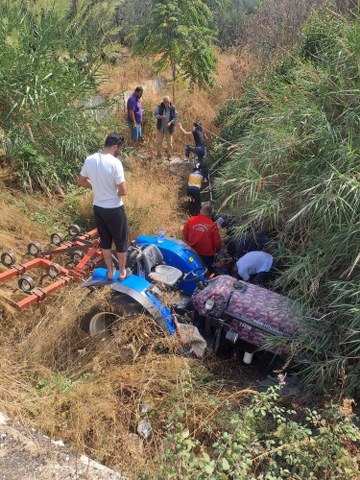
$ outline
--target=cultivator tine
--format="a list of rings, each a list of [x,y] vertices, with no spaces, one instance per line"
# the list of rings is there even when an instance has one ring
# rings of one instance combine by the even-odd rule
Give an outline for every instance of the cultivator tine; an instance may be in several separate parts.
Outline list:
[[[73,224],[68,230],[68,240],[59,232],[54,232],[50,237],[51,243],[59,248],[51,250],[44,250],[39,242],[32,242],[28,244],[27,253],[35,258],[26,262],[16,264],[16,259],[14,254],[10,252],[4,252],[0,258],[3,265],[9,269],[5,272],[0,273],[0,285],[19,277],[18,282],[18,288],[27,295],[24,299],[17,301],[8,298],[1,292],[0,297],[16,308],[21,310],[35,303],[42,302],[48,295],[72,282],[82,282],[98,263],[103,259],[99,247],[98,233],[96,229],[82,234],[79,226]],[[60,257],[65,254],[70,254],[73,268],[69,269],[53,262],[53,257]],[[35,281],[33,277],[29,275],[27,271],[40,268],[45,270],[45,274]],[[36,283],[41,284],[46,277],[54,281],[50,285],[38,287]]]

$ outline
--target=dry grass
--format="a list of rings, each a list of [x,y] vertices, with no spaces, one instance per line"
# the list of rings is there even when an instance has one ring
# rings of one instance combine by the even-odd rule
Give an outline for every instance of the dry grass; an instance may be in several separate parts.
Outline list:
[[[181,213],[178,207],[179,190],[183,179],[174,172],[170,171],[168,165],[149,162],[147,164],[141,163],[136,159],[131,162],[131,169],[128,175],[129,192],[126,198],[126,208],[130,225],[130,233],[132,238],[144,233],[151,234],[157,233],[161,227],[164,227],[168,235],[179,236],[181,223]]]
[[[96,305],[109,310],[108,294],[105,290],[93,294],[75,288],[69,292],[62,294],[42,312],[39,308],[33,311],[31,332],[17,330],[16,339],[9,336],[1,338],[3,357],[1,361],[0,408],[12,417],[17,417],[27,425],[38,428],[53,438],[60,438],[78,450],[128,474],[130,478],[136,478],[162,449],[169,421],[169,414],[173,415],[178,408],[184,410],[187,427],[205,442],[213,441],[209,426],[215,431],[221,425],[221,417],[218,413],[223,401],[228,400],[238,403],[241,397],[247,398],[248,392],[231,394],[223,393],[220,384],[215,381],[205,366],[198,361],[179,355],[180,346],[176,337],[165,337],[151,318],[141,315],[122,321],[112,340],[101,348],[79,329],[80,319]],[[135,435],[142,404],[150,405],[149,416],[154,434],[146,441]],[[17,320],[30,323],[24,311]]]
[[[107,289],[94,294],[73,285],[52,295],[47,302],[19,313],[0,301],[0,410],[30,426],[34,427],[55,438],[61,438],[76,449],[120,470],[135,479],[147,468],[156,473],[156,455],[162,451],[170,417],[180,408],[185,411],[185,421],[189,429],[205,443],[213,441],[210,425],[214,432],[221,428],[222,417],[218,411],[227,399],[236,404],[249,392],[227,393],[211,372],[218,370],[216,360],[209,357],[204,363],[179,355],[180,347],[176,338],[164,336],[152,319],[146,316],[124,317],[112,340],[100,349],[97,342],[82,331],[80,327],[89,312],[97,307],[111,310]],[[179,236],[182,214],[178,207],[179,193],[184,179],[181,173],[171,172],[168,166],[160,164],[151,159],[154,145],[155,123],[151,117],[151,112],[166,92],[166,79],[151,80],[152,70],[146,61],[128,58],[125,65],[110,70],[110,78],[102,87],[102,94],[114,95],[126,90],[131,92],[138,83],[145,86],[144,104],[150,113],[146,129],[146,152],[129,159],[126,174],[130,190],[125,202],[130,228],[130,239],[141,233],[154,234],[163,226],[167,234]],[[19,192],[1,190],[0,199],[2,214],[0,221],[0,245],[21,257],[30,241],[38,240],[45,245],[48,240],[48,221],[44,227],[29,218],[28,212],[61,210],[61,198],[50,205],[40,198],[25,196]],[[184,124],[188,128],[196,118],[210,129],[217,107],[228,90],[231,81],[230,58],[219,54],[219,80],[228,86],[208,93],[195,91],[191,93],[179,88],[176,104]],[[136,433],[141,405],[150,404],[150,417],[153,433],[149,440],[142,440]],[[92,218],[91,194],[80,199],[76,210],[83,219]],[[175,150],[182,156],[184,145],[189,139],[175,132]],[[9,172],[0,172],[0,180],[9,181]]]
[[[144,93],[142,100],[144,111],[144,133],[146,152],[155,154],[156,134],[155,120],[153,113],[156,107],[161,101],[164,95],[172,95],[172,89],[169,81],[170,77],[168,71],[161,76],[155,76],[153,69],[148,60],[127,56],[122,65],[114,67],[107,67],[106,71],[107,79],[102,85],[100,90],[102,95],[120,97],[118,114],[119,124],[124,124],[126,105],[125,99],[134,89],[138,85],[143,85]],[[228,96],[237,96],[238,88],[234,83],[232,67],[236,62],[236,57],[231,54],[227,54],[217,51],[218,65],[216,79],[220,85],[208,91],[200,91],[196,88],[192,91],[187,90],[185,85],[177,85],[175,104],[181,121],[188,131],[195,120],[201,121],[206,129],[216,134],[218,130],[213,127],[213,121],[219,107]],[[174,154],[180,156],[184,155],[184,145],[193,139],[184,135],[177,129],[174,135]],[[128,135],[126,126],[124,134]]]

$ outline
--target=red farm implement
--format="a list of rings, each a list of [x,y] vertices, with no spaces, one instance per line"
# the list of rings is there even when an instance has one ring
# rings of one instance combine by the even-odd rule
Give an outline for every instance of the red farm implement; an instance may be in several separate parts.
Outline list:
[[[50,250],[43,250],[38,241],[28,244],[27,253],[34,259],[21,263],[16,263],[15,255],[9,251],[1,254],[1,262],[8,270],[0,274],[0,297],[19,311],[33,304],[42,302],[50,294],[62,288],[71,282],[82,282],[102,260],[97,230],[95,229],[81,235],[80,228],[76,225],[72,225],[68,230],[68,234],[64,236],[58,232],[51,234],[51,241],[57,248]],[[33,280],[34,275],[40,277],[38,281]],[[63,264],[65,259],[65,266],[60,265],[55,259]],[[13,283],[17,278],[17,287]]]

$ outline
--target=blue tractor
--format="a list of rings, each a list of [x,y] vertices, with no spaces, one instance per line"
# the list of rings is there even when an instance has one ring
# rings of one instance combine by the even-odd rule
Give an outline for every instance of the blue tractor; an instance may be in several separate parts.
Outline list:
[[[291,337],[297,333],[303,313],[298,305],[282,295],[252,284],[238,280],[228,275],[221,275],[211,279],[205,278],[207,272],[196,252],[184,242],[166,236],[160,243],[155,236],[139,236],[128,251],[128,268],[131,274],[122,281],[115,281],[109,284],[112,294],[110,312],[95,312],[89,320],[89,332],[101,340],[107,339],[112,333],[112,328],[124,314],[147,312],[157,323],[166,334],[174,335],[176,328],[173,312],[192,319],[193,326],[197,324],[208,338],[202,340],[213,347],[216,353],[221,344],[245,351],[244,359],[245,363],[251,363],[253,352],[264,347],[264,334],[280,337]],[[107,284],[107,269],[99,268],[94,271],[92,278],[84,283],[84,287],[99,287]],[[173,291],[174,295],[167,296],[167,302],[163,301],[164,286],[166,291]],[[283,354],[281,348],[265,348],[276,354]],[[179,322],[177,326],[178,331],[182,329]]]
[[[83,287],[94,288],[108,286],[112,292],[111,300],[112,306],[111,312],[96,312],[88,319],[87,327],[91,335],[96,335],[104,340],[108,336],[111,325],[120,318],[122,311],[134,313],[146,312],[154,318],[165,333],[171,335],[175,333],[174,319],[169,307],[162,304],[161,293],[157,285],[161,285],[178,292],[176,303],[186,305],[197,286],[197,282],[204,279],[206,271],[198,254],[188,245],[182,241],[165,236],[161,243],[156,236],[139,236],[128,250],[127,269],[130,274],[122,281],[116,280],[109,284],[107,280],[107,271],[104,267],[95,269],[91,278],[82,284]]]

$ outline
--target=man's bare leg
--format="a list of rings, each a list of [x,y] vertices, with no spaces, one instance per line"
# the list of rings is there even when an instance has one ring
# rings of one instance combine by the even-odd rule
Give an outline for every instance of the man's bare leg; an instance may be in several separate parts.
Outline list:
[[[119,265],[119,278],[125,278],[126,276],[126,260],[127,252],[117,252],[117,256]]]
[[[112,280],[114,275],[113,263],[112,258],[112,254],[111,249],[102,249],[102,253],[107,269],[107,275],[108,279]]]

